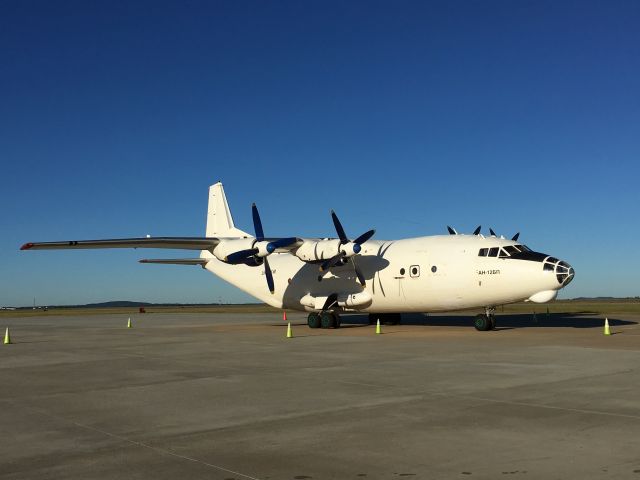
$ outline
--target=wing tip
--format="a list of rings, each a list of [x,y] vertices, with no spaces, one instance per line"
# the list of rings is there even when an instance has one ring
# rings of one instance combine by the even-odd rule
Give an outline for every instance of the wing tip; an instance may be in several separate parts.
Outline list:
[[[34,243],[29,242],[24,244],[20,247],[20,250],[26,250],[31,249],[34,245]]]

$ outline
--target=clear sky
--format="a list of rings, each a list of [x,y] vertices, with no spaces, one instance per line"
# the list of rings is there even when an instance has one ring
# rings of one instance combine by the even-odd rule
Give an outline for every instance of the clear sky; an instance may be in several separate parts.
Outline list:
[[[508,237],[521,230],[521,240],[534,249],[565,259],[576,268],[576,278],[561,296],[640,296],[639,210],[640,204],[640,1],[604,1],[280,2],[6,1],[0,3],[0,305],[58,304],[121,300],[184,302],[249,301],[249,297],[198,267],[139,265],[139,257],[188,257],[189,251],[118,250],[18,252],[19,245],[28,241],[204,234],[208,185],[222,179],[238,227],[252,231],[250,204],[258,203],[267,236],[335,236],[328,210],[333,207],[352,236],[374,227],[380,240],[445,233],[447,223],[469,233],[480,223]]]

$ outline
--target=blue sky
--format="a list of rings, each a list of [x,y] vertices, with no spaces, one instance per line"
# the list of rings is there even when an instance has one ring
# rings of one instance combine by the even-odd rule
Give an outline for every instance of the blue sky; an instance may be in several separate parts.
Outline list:
[[[152,256],[185,256],[184,252],[124,251],[18,252],[22,242],[157,235],[203,235],[208,185],[222,179],[238,227],[251,230],[250,204],[258,203],[267,235],[334,236],[329,209],[336,209],[349,234],[377,228],[377,239],[446,233],[447,223],[469,233],[479,224],[509,236],[519,230],[528,246],[568,260],[578,273],[562,296],[640,296],[640,257],[637,246],[640,166],[640,2],[447,1],[439,2],[22,2],[0,3],[0,163],[2,182],[0,193],[0,305],[58,304],[79,303],[118,299],[177,302],[248,301],[248,297],[198,267],[139,265],[136,259]]]

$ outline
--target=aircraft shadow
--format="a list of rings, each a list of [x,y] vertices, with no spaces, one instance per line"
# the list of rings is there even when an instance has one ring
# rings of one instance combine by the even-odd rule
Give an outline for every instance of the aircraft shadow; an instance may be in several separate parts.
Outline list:
[[[603,328],[604,322],[603,318],[594,314],[589,314],[566,312],[568,313],[551,313],[547,317],[546,313],[537,314],[535,318],[532,314],[496,314],[497,329],[548,327],[579,328]],[[402,325],[465,327],[472,327],[475,314],[461,315],[413,314],[402,314]],[[358,314],[342,314],[341,318],[343,326],[351,325],[368,325],[368,315]],[[608,317],[610,327],[639,324],[639,322]]]

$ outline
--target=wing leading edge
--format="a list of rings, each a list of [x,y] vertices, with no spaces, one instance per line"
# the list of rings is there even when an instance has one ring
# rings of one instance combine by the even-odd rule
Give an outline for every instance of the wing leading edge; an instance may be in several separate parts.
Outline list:
[[[201,250],[212,250],[220,243],[220,238],[210,237],[144,237],[140,238],[105,239],[95,240],[88,240],[45,242],[35,242],[25,243],[19,250],[71,249],[123,248],[147,248],[170,249]]]

